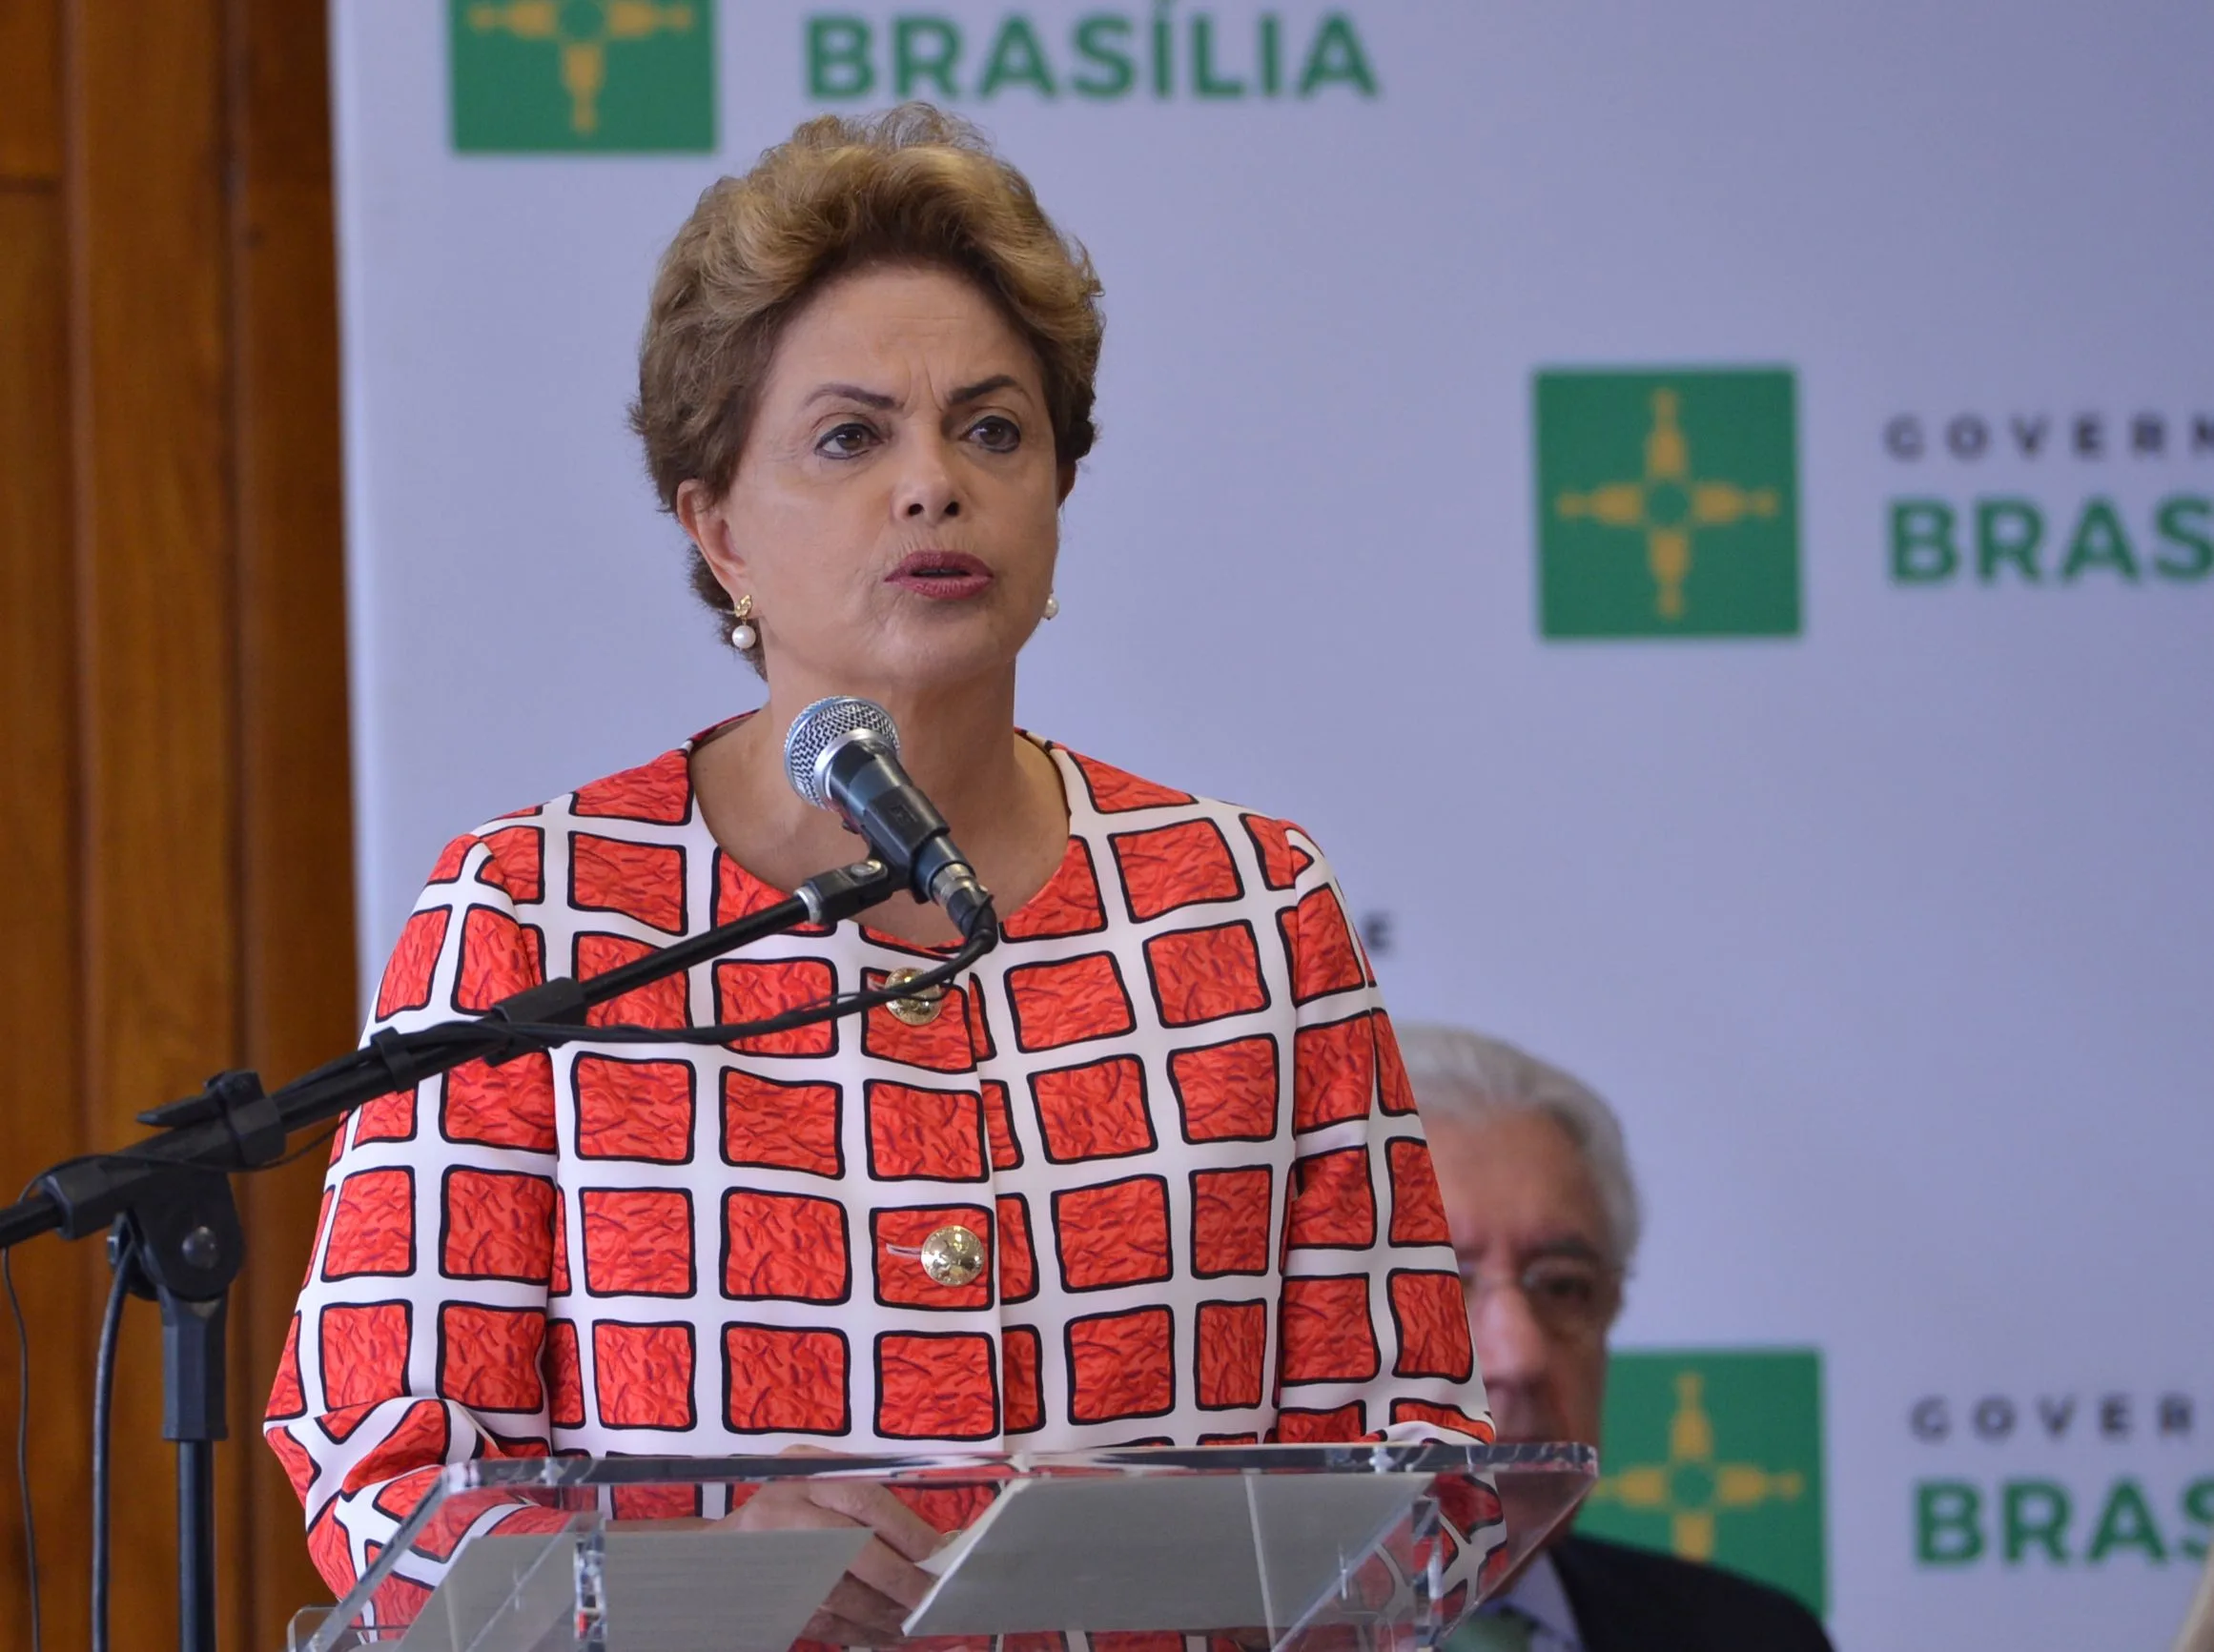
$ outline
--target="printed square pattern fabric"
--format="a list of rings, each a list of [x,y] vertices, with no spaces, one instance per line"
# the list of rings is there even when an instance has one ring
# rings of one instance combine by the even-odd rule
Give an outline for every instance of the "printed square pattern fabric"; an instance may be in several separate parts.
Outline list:
[[[1047,888],[1005,920],[1005,940],[915,1028],[885,1012],[719,1047],[579,1044],[493,1069],[478,1064],[359,1109],[342,1130],[307,1283],[269,1403],[268,1437],[305,1504],[316,1560],[341,1592],[413,1507],[441,1462],[552,1452],[724,1456],[784,1450],[1080,1449],[1153,1441],[1490,1438],[1441,1203],[1396,1047],[1327,862],[1298,827],[1158,785],[1053,746],[1071,807],[1069,849]],[[458,840],[442,856],[390,961],[371,1031],[475,1012],[563,968],[588,976],[779,898],[717,848],[691,796],[687,747]],[[592,1020],[668,1027],[764,1017],[917,964],[918,951],[852,923],[807,928],[634,992]],[[988,1261],[973,1282],[939,1284],[921,1266],[924,1240],[949,1224],[970,1229]],[[410,1588],[438,1581],[422,1546],[405,1561]]]

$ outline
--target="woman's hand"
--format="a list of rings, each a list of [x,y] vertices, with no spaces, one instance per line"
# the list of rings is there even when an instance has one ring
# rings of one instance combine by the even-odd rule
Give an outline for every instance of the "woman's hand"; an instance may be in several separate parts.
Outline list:
[[[740,1507],[719,1523],[728,1529],[746,1530],[868,1528],[873,1535],[802,1632],[804,1638],[846,1645],[886,1646],[900,1642],[902,1621],[935,1581],[915,1563],[938,1548],[946,1538],[880,1485],[854,1480],[793,1479],[766,1482]],[[836,1456],[811,1448],[793,1448],[784,1456]]]

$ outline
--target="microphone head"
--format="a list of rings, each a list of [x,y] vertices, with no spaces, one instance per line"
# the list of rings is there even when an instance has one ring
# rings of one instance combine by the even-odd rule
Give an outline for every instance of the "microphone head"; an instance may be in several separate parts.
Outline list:
[[[783,753],[789,781],[800,797],[816,807],[835,808],[828,785],[828,760],[835,750],[855,740],[873,741],[897,756],[900,743],[893,720],[882,705],[861,697],[834,696],[815,701],[795,716],[788,732]]]

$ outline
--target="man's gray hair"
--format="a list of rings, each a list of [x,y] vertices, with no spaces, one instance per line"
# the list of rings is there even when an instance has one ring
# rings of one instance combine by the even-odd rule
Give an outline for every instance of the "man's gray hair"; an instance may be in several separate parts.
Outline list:
[[[1609,1228],[1610,1260],[1627,1270],[1640,1238],[1642,1216],[1620,1121],[1606,1101],[1575,1077],[1507,1042],[1442,1024],[1398,1023],[1397,1035],[1418,1103],[1425,1114],[1473,1119],[1500,1111],[1533,1111],[1544,1114],[1559,1125],[1580,1152],[1592,1177]]]

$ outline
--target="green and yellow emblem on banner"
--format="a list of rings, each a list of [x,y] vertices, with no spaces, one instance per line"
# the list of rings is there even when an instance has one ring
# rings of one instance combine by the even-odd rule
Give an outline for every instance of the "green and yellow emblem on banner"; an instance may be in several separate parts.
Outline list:
[[[453,147],[461,153],[711,153],[715,147],[714,0],[449,0]]]
[[[1810,1350],[1745,1351],[1617,1351],[1609,1362],[1601,1452],[1603,1473],[1577,1519],[1578,1532],[1720,1564],[1790,1593],[1818,1615],[1827,1609],[1819,1354]]]
[[[1794,383],[1788,369],[1657,371],[1547,371],[1536,375],[1534,400],[1542,635],[1549,638],[1793,636],[1800,631],[1801,614]]]

